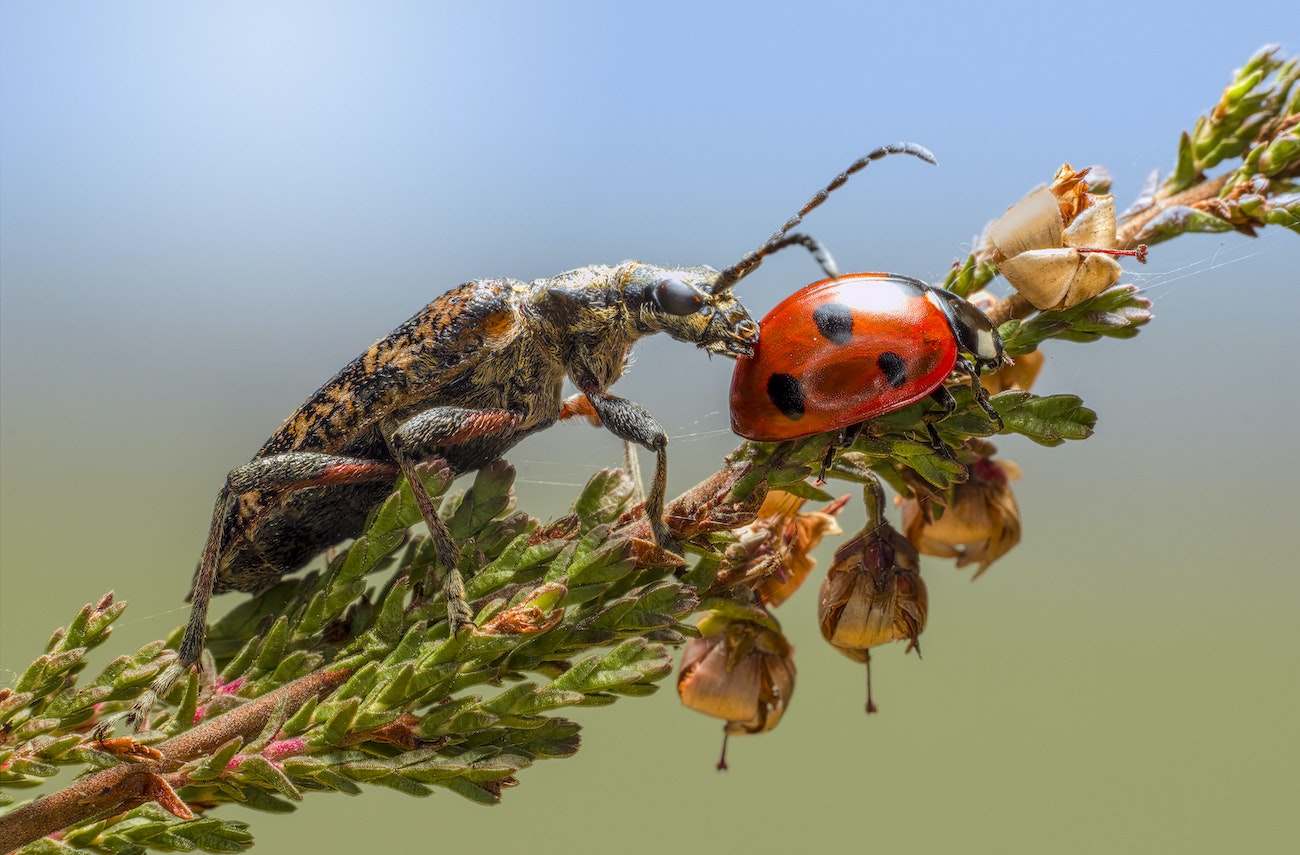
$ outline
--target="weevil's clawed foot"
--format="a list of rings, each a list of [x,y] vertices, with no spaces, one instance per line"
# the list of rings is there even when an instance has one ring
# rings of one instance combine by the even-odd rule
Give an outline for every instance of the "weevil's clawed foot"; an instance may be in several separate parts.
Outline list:
[[[474,622],[474,613],[470,605],[467,601],[463,578],[459,570],[454,569],[449,571],[444,579],[444,590],[447,606],[449,632],[452,637],[456,637],[464,631],[476,631],[476,626]]]
[[[677,556],[683,556],[684,552],[682,545],[672,534],[670,529],[662,519],[650,521],[655,544],[660,548]]]
[[[150,685],[127,710],[109,717],[99,724],[92,733],[94,739],[101,742],[105,740],[108,733],[122,722],[135,732],[147,731],[151,713],[159,698],[167,696],[188,669],[179,660],[168,663]]]

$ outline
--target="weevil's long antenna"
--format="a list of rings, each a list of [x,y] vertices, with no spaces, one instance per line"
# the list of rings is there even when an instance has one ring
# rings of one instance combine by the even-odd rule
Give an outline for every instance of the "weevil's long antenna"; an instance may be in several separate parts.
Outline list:
[[[828,278],[838,278],[838,268],[833,258],[829,252],[821,243],[811,236],[797,232],[783,235],[779,233],[763,245],[767,255],[791,245],[800,245],[809,251]]]
[[[821,205],[830,194],[846,183],[848,179],[874,161],[893,154],[909,154],[937,166],[937,160],[929,150],[917,144],[901,142],[879,147],[860,158],[832,180],[826,187],[811,197],[808,202],[765,242],[761,246],[745,255],[740,261],[724,270],[712,288],[712,293],[719,293],[730,288],[758,267],[766,256],[787,246],[797,243],[812,251],[828,276],[835,276],[833,261],[828,266],[823,259],[829,259],[829,254],[815,241],[804,236],[788,235],[790,231],[802,222],[804,216]]]

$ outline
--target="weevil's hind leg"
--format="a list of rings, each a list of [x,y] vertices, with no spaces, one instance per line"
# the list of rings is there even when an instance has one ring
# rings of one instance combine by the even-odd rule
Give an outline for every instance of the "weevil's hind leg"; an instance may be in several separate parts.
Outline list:
[[[204,551],[191,595],[191,612],[175,660],[167,664],[121,718],[134,730],[139,731],[144,729],[153,708],[159,699],[167,696],[178,682],[199,659],[202,653],[206,632],[206,618],[217,574],[220,536],[234,504],[234,498],[228,485],[223,485],[216,502]],[[116,721],[111,718],[102,723],[95,731],[96,738],[102,740]]]
[[[459,570],[461,552],[446,524],[439,515],[432,499],[419,477],[413,459],[398,450],[396,455],[402,472],[411,488],[421,515],[427,526],[438,562],[444,567],[443,587],[447,605],[450,633],[454,635],[473,623],[473,613],[467,601],[463,578]]]
[[[466,599],[464,580],[459,568],[461,553],[446,524],[438,514],[436,506],[416,473],[416,461],[435,453],[437,447],[455,445],[511,432],[523,421],[520,415],[503,410],[480,410],[456,407],[436,407],[420,412],[399,424],[385,426],[384,432],[388,445],[411,488],[422,517],[428,527],[435,552],[444,569],[443,587],[446,598],[450,632],[454,635],[473,625],[473,612]]]
[[[634,504],[644,502],[645,498],[644,484],[642,479],[636,445],[630,441],[624,439],[624,469],[631,481],[633,489],[632,500]]]
[[[268,510],[290,493],[304,488],[362,483],[397,478],[397,470],[391,463],[310,452],[293,452],[255,460],[230,472],[217,498],[205,547],[190,595],[191,611],[175,660],[164,667],[148,688],[121,717],[137,730],[143,729],[158,698],[166,697],[189,669],[198,663],[204,648],[207,612],[219,572],[221,543],[242,494],[257,491],[262,493],[262,508]],[[98,727],[95,733],[101,738],[116,721],[110,718]],[[253,527],[259,517],[254,517],[245,524]]]

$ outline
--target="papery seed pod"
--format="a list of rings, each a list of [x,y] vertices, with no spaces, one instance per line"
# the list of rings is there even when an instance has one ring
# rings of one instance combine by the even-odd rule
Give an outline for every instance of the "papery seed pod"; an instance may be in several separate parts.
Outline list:
[[[925,494],[901,500],[903,532],[920,553],[942,557],[957,557],[957,567],[979,564],[973,578],[977,578],[997,559],[1009,551],[1019,542],[1021,529],[1020,512],[1009,482],[1020,477],[1020,469],[1014,462],[983,458],[970,465],[968,481],[953,486],[940,495]]]
[[[919,650],[918,637],[925,627],[928,610],[927,590],[919,572],[919,559],[916,549],[885,520],[883,512],[883,492],[877,482],[872,482],[864,489],[868,518],[865,528],[837,550],[821,589],[819,608],[819,623],[823,637],[842,654],[867,666],[867,713],[876,712],[871,686],[870,648],[896,640],[908,640],[908,649]]]
[[[692,639],[684,651],[677,686],[682,705],[725,720],[722,752],[717,769],[726,770],[726,748],[728,735],[764,732],[776,726],[792,696],[795,678],[793,648],[781,633],[777,622],[763,611],[728,605],[706,615],[699,623],[701,637]]]
[[[1116,250],[1116,221],[1112,195],[1088,193],[1087,170],[1075,171],[1066,163],[1058,172],[1052,187],[1034,189],[988,228],[988,238],[999,254],[994,258],[999,271],[1033,307],[1042,310],[1067,308],[1095,296],[1115,284],[1123,273],[1114,255],[1133,255],[1145,262],[1145,246],[1133,251]]]

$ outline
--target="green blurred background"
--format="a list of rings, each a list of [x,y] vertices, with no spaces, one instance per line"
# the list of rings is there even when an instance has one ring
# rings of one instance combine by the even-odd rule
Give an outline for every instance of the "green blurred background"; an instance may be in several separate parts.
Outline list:
[[[875,164],[806,223],[848,270],[893,270],[937,281],[984,225],[1064,162],[1108,165],[1124,208],[1151,169],[1171,167],[1177,139],[1262,43],[1300,36],[1300,12],[1180,2],[1055,8],[1029,3],[877,8],[855,3],[453,4],[4,4],[0,16],[0,321],[0,463],[0,683],[9,682],[78,607],[110,589],[132,602],[110,645],[117,654],[178,626],[217,486],[325,377],[440,292],[472,277],[506,275],[527,279],[626,258],[723,267],[757,244],[839,169],[876,144],[908,138],[934,149],[940,169],[898,157]],[[264,851],[346,851],[358,845],[498,850],[659,852],[668,847],[765,852],[787,847],[966,852],[1293,851],[1300,775],[1296,520],[1296,236],[1273,230],[1259,239],[1199,235],[1161,246],[1128,278],[1148,290],[1158,319],[1134,341],[1051,346],[1038,391],[1079,393],[1102,417],[1093,440],[1052,450],[1007,438],[1002,450],[1022,465],[1023,543],[975,584],[939,560],[926,563],[932,604],[923,662],[890,647],[876,657],[877,716],[864,717],[861,670],[822,644],[815,628],[815,581],[780,611],[798,653],[799,687],[787,717],[773,734],[732,740],[730,773],[714,772],[720,723],[678,708],[670,682],[658,697],[585,713],[584,751],[528,770],[498,809],[481,809],[443,792],[422,803],[391,793],[311,796],[295,816],[248,815]],[[647,405],[670,430],[673,492],[705,476],[734,445],[724,409],[730,364],[669,341],[649,340],[617,391]],[[563,425],[514,449],[522,507],[557,516],[590,473],[621,458],[611,435]],[[742,287],[756,316],[817,274],[802,252],[776,256]]]

